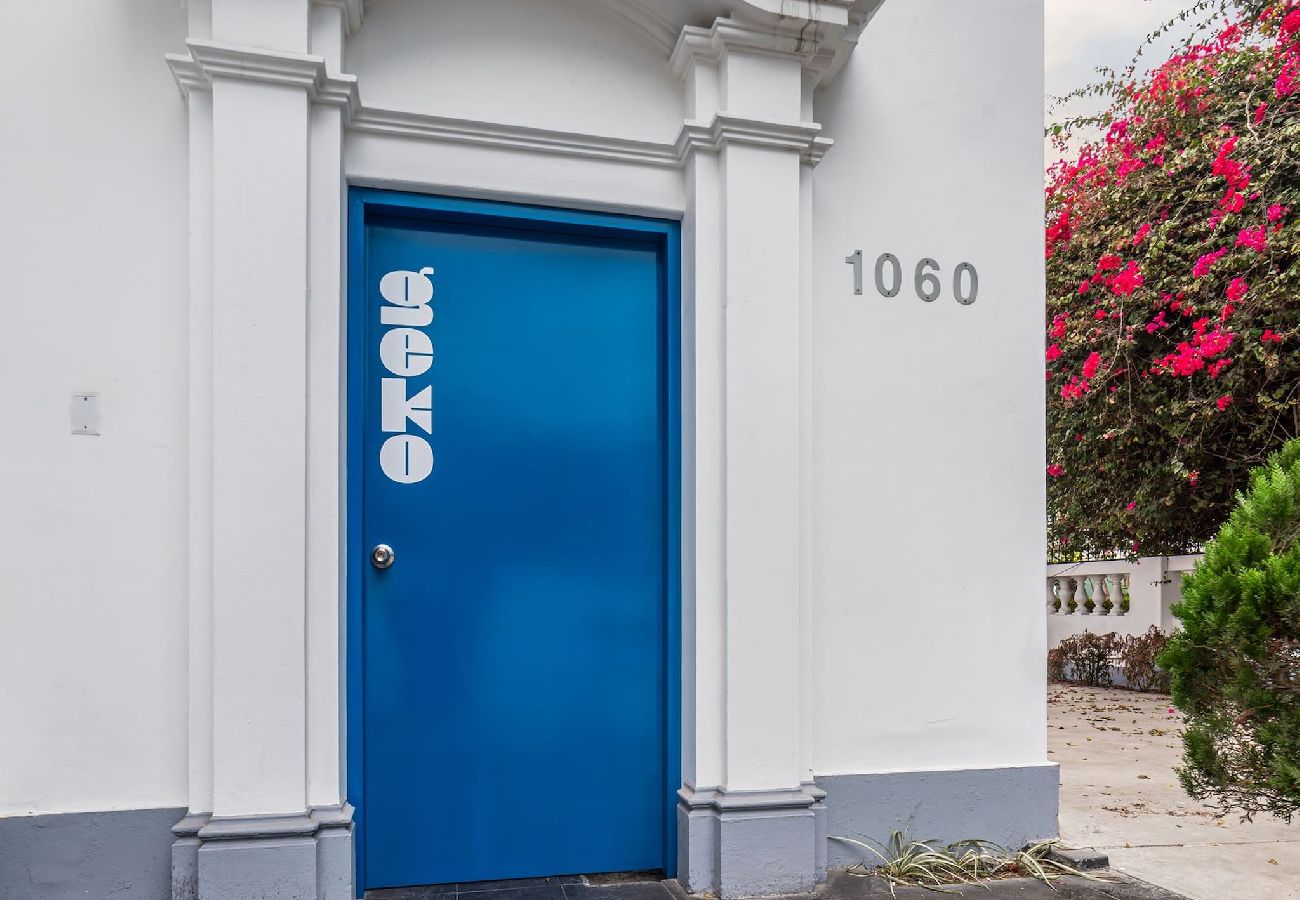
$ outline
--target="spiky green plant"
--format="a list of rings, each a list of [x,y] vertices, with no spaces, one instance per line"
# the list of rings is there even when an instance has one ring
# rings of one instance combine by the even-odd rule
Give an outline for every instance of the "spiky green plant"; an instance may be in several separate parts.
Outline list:
[[[1059,861],[1051,855],[1055,840],[1038,841],[1016,852],[990,841],[969,839],[945,845],[936,840],[912,841],[901,831],[894,831],[887,844],[842,837],[831,838],[864,850],[864,861],[847,870],[852,876],[877,877],[885,881],[893,896],[897,887],[919,887],[941,893],[959,893],[950,888],[955,885],[978,885],[988,880],[1010,877],[1030,877],[1049,884],[1067,875],[1103,881],[1099,876],[1081,871]]]

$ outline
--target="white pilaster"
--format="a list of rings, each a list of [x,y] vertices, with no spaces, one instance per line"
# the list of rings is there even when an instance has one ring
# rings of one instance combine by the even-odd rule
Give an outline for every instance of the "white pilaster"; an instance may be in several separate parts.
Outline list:
[[[687,89],[688,120],[679,142],[688,168],[688,211],[683,232],[691,377],[685,380],[695,419],[686,453],[696,472],[686,497],[694,516],[695,554],[685,578],[693,587],[693,604],[684,610],[688,639],[695,642],[684,685],[687,709],[695,709],[685,737],[681,875],[692,890],[713,890],[725,897],[810,890],[818,878],[818,793],[809,789],[811,749],[806,709],[809,675],[811,581],[805,563],[810,417],[807,367],[811,189],[805,165],[817,161],[828,145],[812,121],[807,67],[817,58],[818,45],[779,24],[720,19],[709,29],[685,29],[673,59]],[[771,869],[754,863],[765,857],[782,862]]]
[[[344,201],[341,156],[343,122],[356,101],[355,80],[336,73],[354,4],[283,0],[194,0],[188,54],[168,56],[180,86],[190,101],[191,149],[190,814],[178,825],[173,870],[174,896],[203,898],[254,889],[269,864],[295,896],[350,896],[350,811],[344,803],[342,732],[341,482]]]

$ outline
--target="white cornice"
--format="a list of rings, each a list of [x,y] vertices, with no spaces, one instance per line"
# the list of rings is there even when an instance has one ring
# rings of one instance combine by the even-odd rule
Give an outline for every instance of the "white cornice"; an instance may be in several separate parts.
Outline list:
[[[357,106],[346,126],[353,132],[576,158],[600,160],[660,168],[680,168],[695,152],[716,152],[730,143],[798,152],[804,164],[817,165],[833,143],[821,135],[821,127],[813,123],[783,123],[748,119],[721,113],[709,121],[686,122],[675,143],[663,143],[397,111]]]
[[[798,59],[814,85],[826,80],[841,68],[856,45],[865,27],[885,0],[845,0],[831,4],[824,0],[764,0],[760,3],[750,3],[743,13],[738,10],[735,16],[716,19],[710,27],[687,26],[682,29],[670,57],[670,67],[682,79],[693,64],[715,64],[729,49]],[[786,9],[785,13],[754,16],[755,7],[773,5]],[[818,11],[817,17],[809,18],[803,14]]]
[[[166,54],[166,59],[183,94],[196,90],[210,90],[213,80],[223,78],[302,88],[311,101],[340,106],[349,114],[354,113],[359,106],[357,79],[352,75],[329,73],[324,57],[281,52],[190,38],[187,42],[189,54]]]
[[[652,166],[675,167],[680,163],[673,144],[598,136],[586,134],[362,107],[354,111],[349,126],[350,130],[365,133],[384,134],[428,140],[633,163]]]
[[[676,156],[684,161],[694,152],[715,152],[730,144],[798,151],[803,162],[815,166],[823,157],[833,143],[830,139],[821,136],[821,126],[815,123],[785,123],[750,119],[723,113],[716,114],[710,122],[688,121],[684,126],[676,143]]]

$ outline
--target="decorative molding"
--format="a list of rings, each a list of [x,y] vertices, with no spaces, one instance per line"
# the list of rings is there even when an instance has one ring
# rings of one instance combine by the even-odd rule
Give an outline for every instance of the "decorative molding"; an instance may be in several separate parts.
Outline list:
[[[825,792],[808,782],[798,789],[747,791],[729,791],[720,787],[694,788],[688,785],[678,790],[679,804],[689,810],[711,810],[721,813],[811,809],[825,797]]]
[[[801,18],[789,12],[763,17],[756,21],[750,16],[717,18],[710,27],[687,26],[682,29],[670,57],[670,68],[683,79],[692,64],[716,64],[728,50],[733,50],[800,59],[806,74],[815,86],[836,74],[851,54],[867,24],[885,0],[845,0],[840,6],[843,16],[813,19]],[[813,8],[825,12],[829,7],[822,0],[812,3]],[[795,3],[802,8],[808,3]]]
[[[735,144],[798,151],[804,163],[813,166],[820,162],[833,144],[833,140],[821,136],[821,126],[815,123],[784,123],[744,118],[720,112],[709,122],[689,121],[684,125],[676,144],[676,156],[684,162],[694,152],[716,152],[728,144]]]
[[[283,816],[220,817],[207,813],[189,813],[172,827],[172,831],[179,837],[196,836],[204,841],[267,838],[314,835],[322,829],[347,828],[353,821],[353,808],[349,803],[334,806],[314,807],[300,814]]]
[[[297,87],[305,90],[310,101],[343,107],[346,116],[353,114],[359,106],[359,95],[356,76],[329,73],[324,57],[305,54],[288,53],[190,38],[187,42],[189,54],[167,54],[165,58],[184,96],[193,90],[211,90],[213,80],[223,78],[234,79],[264,84]]]
[[[595,159],[602,159],[661,167],[675,167],[681,164],[673,144],[592,135],[579,133],[363,107],[354,110],[348,127],[351,131],[391,135],[437,141]]]
[[[816,165],[832,145],[816,123],[783,123],[749,119],[719,113],[710,121],[688,121],[672,144],[366,107],[360,103],[357,77],[329,72],[323,57],[278,52],[191,39],[188,54],[168,54],[165,58],[183,95],[195,90],[211,90],[213,80],[225,78],[302,88],[311,101],[343,108],[346,127],[351,131],[467,145],[617,162],[663,168],[680,168],[693,152],[715,152],[729,143],[799,151],[805,164]]]
[[[653,0],[596,0],[602,5],[618,16],[626,21],[663,52],[668,55],[673,51],[679,31],[677,26],[661,17],[655,8]]]

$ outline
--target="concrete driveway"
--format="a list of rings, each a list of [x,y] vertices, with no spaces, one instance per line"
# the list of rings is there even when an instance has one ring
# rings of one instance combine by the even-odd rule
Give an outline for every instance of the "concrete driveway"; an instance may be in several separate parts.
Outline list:
[[[1166,696],[1054,684],[1048,690],[1049,758],[1061,764],[1061,841],[1068,847],[1095,847],[1108,853],[1114,869],[1197,900],[1221,900],[1230,896],[1262,900],[1300,900],[1300,817],[1291,826],[1270,817],[1243,824],[1236,816],[1220,817],[1214,810],[1185,796],[1174,772],[1181,755],[1181,720]]]

